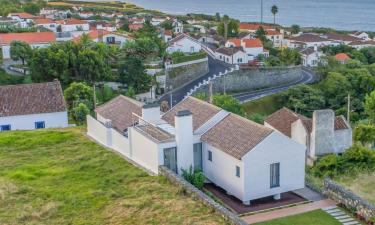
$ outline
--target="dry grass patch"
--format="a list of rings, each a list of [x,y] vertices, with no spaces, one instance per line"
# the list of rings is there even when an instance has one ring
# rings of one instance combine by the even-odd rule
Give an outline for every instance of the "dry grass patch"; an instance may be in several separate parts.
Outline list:
[[[373,173],[362,173],[354,177],[352,176],[342,177],[336,180],[339,184],[340,183],[350,190],[355,193],[359,196],[375,205],[375,172],[371,172]]]

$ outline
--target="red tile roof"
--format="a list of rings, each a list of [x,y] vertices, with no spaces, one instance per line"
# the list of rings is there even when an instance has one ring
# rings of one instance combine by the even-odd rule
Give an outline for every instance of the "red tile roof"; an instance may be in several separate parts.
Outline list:
[[[231,113],[208,131],[203,135],[202,134],[201,140],[206,142],[211,145],[240,160],[246,154],[273,132],[273,130],[264,126],[251,121],[237,115]]]
[[[29,44],[44,43],[46,43],[55,42],[56,40],[55,34],[52,32],[27,32],[23,33],[12,33],[0,34],[0,45],[9,45],[12,41],[16,40],[19,41],[23,41]]]
[[[172,30],[166,30],[165,29],[164,34],[168,36],[172,36]]]
[[[278,31],[274,30],[267,30],[266,33],[266,35],[274,36],[275,35],[280,35],[282,34]]]
[[[210,104],[206,102],[193,97],[188,97],[176,105],[162,116],[162,119],[169,123],[169,124],[174,125],[174,118],[177,112],[184,110],[188,110],[192,113],[193,117],[193,129],[195,130],[199,128],[200,127],[212,117],[218,113],[221,109],[220,108]]]
[[[35,16],[31,14],[23,12],[21,13],[10,13],[10,16],[18,16],[19,18],[26,19],[31,19],[35,18]]]
[[[265,119],[265,123],[269,124],[270,125],[277,130],[289,137],[291,137],[291,124],[299,119],[304,119],[306,118],[294,112],[289,109],[285,107],[275,112],[269,116]]]
[[[229,39],[228,42],[230,42],[234,44],[236,48],[237,47],[241,47],[241,39],[233,38],[231,39]]]
[[[49,24],[56,23],[52,20],[47,18],[39,18],[38,19],[34,19],[32,20],[36,23],[34,24]]]
[[[129,26],[129,30],[135,31],[143,28],[143,24],[130,24]]]
[[[241,30],[257,30],[261,27],[266,30],[271,29],[272,29],[272,27],[268,25],[260,24],[244,23],[240,23],[239,28]]]
[[[260,39],[244,39],[243,41],[245,45],[245,48],[252,48],[263,47],[263,45]]]
[[[14,85],[0,86],[0,117],[23,115],[46,113],[60,112],[67,111],[66,106],[64,99],[62,90],[59,81],[53,81],[55,82],[40,83],[28,84]]]
[[[335,55],[335,59],[339,61],[345,61],[350,59],[350,57],[345,53],[340,53]]]
[[[57,24],[66,25],[71,25],[84,24],[88,24],[88,22],[81,20],[73,18],[69,19],[56,21]]]
[[[133,125],[138,119],[131,114],[134,113],[141,116],[143,103],[137,101],[128,97],[121,95],[98,107],[95,112],[104,118],[112,121],[112,126],[117,130],[122,133],[129,127]]]

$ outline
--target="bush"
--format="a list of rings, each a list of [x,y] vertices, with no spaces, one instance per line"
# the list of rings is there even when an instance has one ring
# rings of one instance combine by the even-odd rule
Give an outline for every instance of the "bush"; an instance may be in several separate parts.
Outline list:
[[[79,125],[85,124],[86,120],[86,115],[90,114],[90,110],[85,104],[81,103],[79,103],[77,107],[73,108],[73,115],[76,122]]]
[[[321,158],[314,167],[314,174],[320,177],[324,177],[327,176],[332,177],[338,174],[338,172],[341,166],[340,157],[334,154],[330,154]]]
[[[190,183],[192,184],[199,189],[202,189],[204,184],[205,178],[202,172],[200,171],[193,171],[192,165],[191,167],[190,165],[189,171],[182,169],[183,175],[182,173],[182,177]]]

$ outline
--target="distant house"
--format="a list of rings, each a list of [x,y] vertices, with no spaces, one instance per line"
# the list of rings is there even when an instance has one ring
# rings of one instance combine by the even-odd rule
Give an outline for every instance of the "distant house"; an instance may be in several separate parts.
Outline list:
[[[176,19],[174,19],[172,23],[174,33],[183,33],[184,31],[184,27],[182,23],[183,22],[181,22]]]
[[[310,165],[319,156],[332,153],[341,153],[352,146],[352,130],[349,124],[343,116],[335,116],[333,110],[318,110],[314,111],[312,119],[300,115],[286,108],[282,108],[265,119],[264,125],[280,132],[298,142],[305,145],[307,148],[307,159]]]
[[[363,49],[361,48],[374,47],[375,45],[375,41],[371,40],[367,40],[369,41],[354,41],[348,44],[350,46],[358,50]]]
[[[128,19],[129,23],[134,24],[141,24],[145,23],[145,19],[144,18],[132,17],[134,18],[130,18]]]
[[[239,29],[241,31],[247,31],[251,33],[256,33],[256,31],[262,27],[265,30],[275,30],[274,28],[268,25],[266,25],[258,23],[248,23],[242,22],[241,24],[240,22]]]
[[[339,53],[335,55],[334,58],[342,64],[344,64],[351,58],[345,53]]]
[[[304,187],[305,156],[305,147],[281,133],[226,111],[220,108],[193,97],[188,97],[161,116],[159,104],[145,105],[127,97],[119,96],[97,109],[97,120],[88,115],[87,122],[88,135],[97,141],[113,149],[154,174],[159,174],[159,166],[163,165],[178,174],[190,168],[202,171],[207,181],[212,183],[222,188],[229,194],[240,200],[246,205],[250,205],[252,200],[270,196],[276,199],[280,199],[282,193],[299,189]]]
[[[29,84],[14,85],[0,86],[0,131],[19,130],[30,130],[44,128],[62,128],[68,126],[68,121],[67,110],[60,84],[57,80],[53,82]]]
[[[165,21],[166,21],[166,18],[164,17],[153,17],[150,22],[152,22],[150,23],[154,26],[158,26]]]
[[[242,46],[240,47],[225,47],[219,48],[215,50],[215,57],[216,59],[224,62],[230,64],[246,64],[249,62],[249,58]],[[252,57],[251,61],[253,59]]]
[[[2,53],[3,59],[10,59],[10,46],[12,41],[22,41],[27,43],[33,48],[40,48],[47,47],[52,43],[56,41],[55,33],[51,32],[26,32],[24,33],[8,33],[0,34],[0,46],[2,50]]]
[[[51,19],[43,18],[36,18],[38,19],[33,19],[34,22],[36,26],[45,28],[50,30],[54,32],[56,32],[57,25],[56,22]]]
[[[130,40],[130,39],[127,35],[119,33],[111,32],[104,30],[92,30],[87,33],[87,34],[89,38],[90,39],[95,42],[100,42],[108,44],[116,44],[121,46],[125,44],[126,42]],[[79,36],[73,39],[76,41],[80,40],[81,36]]]
[[[129,30],[132,31],[136,31],[143,28],[145,26],[142,24],[129,24]]]
[[[306,33],[295,37],[293,37],[286,39],[288,47],[291,48],[302,48],[315,47],[313,46],[320,47],[330,45],[332,41],[326,38],[320,37],[319,35]]]
[[[172,41],[173,35],[172,30],[166,30],[168,29],[164,30],[162,35],[164,40],[166,43],[170,41],[171,39]]]
[[[195,39],[186,34],[182,33],[177,36],[169,41],[168,43],[167,52],[170,54],[174,52],[192,53],[196,53],[200,51],[201,51],[202,47],[200,43]]]
[[[19,26],[23,28],[28,27],[28,24],[32,23],[34,18],[37,17],[33,15],[28,13],[23,12],[21,13],[12,13],[8,14],[8,18],[10,18],[17,21],[19,25]]]
[[[61,31],[58,32],[65,32],[84,31],[88,31],[90,27],[88,22],[81,20],[73,18],[69,19],[68,19],[56,21],[57,25],[61,27]]]
[[[268,56],[267,52],[264,51],[263,45],[260,39],[243,39],[233,38],[235,39],[230,39],[226,42],[225,47],[242,47],[248,57],[247,58],[248,61],[251,61],[260,55],[265,55],[266,57]]]
[[[347,45],[352,42],[357,41],[361,41],[362,39],[352,36],[345,34],[341,34],[329,33],[327,34],[321,35],[321,37],[331,40],[331,45],[338,45],[342,44]]]
[[[275,47],[280,47],[282,45],[284,37],[283,32],[282,30],[281,32],[274,30],[266,30],[266,38],[271,41],[272,41],[272,42]]]
[[[302,49],[300,52],[302,60],[302,64],[303,66],[312,67],[318,66],[318,63],[322,56],[324,56],[324,53],[321,51],[315,46],[314,47],[310,47]]]
[[[84,12],[80,12],[78,13],[79,17],[84,18],[82,19],[87,19],[96,15],[95,14],[94,12],[86,11],[82,11]]]
[[[355,31],[357,32],[349,33],[349,35],[366,41],[368,41],[372,39],[370,38],[368,33],[361,31]]]

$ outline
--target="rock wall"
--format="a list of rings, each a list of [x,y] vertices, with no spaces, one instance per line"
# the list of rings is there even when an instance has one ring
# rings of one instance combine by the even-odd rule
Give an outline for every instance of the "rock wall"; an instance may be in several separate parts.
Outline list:
[[[240,68],[240,70],[231,73],[221,77],[213,80],[213,92],[223,92],[225,87],[226,92],[241,92],[257,90],[272,87],[285,85],[299,81],[302,77],[302,67],[298,66],[299,67],[288,67],[266,68]],[[204,86],[200,91],[206,92],[208,87]]]
[[[206,61],[195,63],[191,63],[193,64],[179,66],[174,68],[166,69],[166,90],[176,89],[191,81],[196,79],[208,73],[209,72],[208,61],[209,60],[204,60]]]
[[[342,186],[328,179],[324,179],[324,186],[323,193],[328,197],[343,205],[346,208],[357,214],[358,217],[368,222],[375,217],[375,206],[364,200],[352,192],[346,189]]]
[[[186,193],[193,197],[198,199],[203,202],[206,206],[210,207],[225,218],[229,224],[236,225],[247,225],[247,223],[240,218],[235,214],[220,204],[216,202],[209,197],[204,193],[188,182],[180,176],[175,173],[164,166],[159,166],[159,174],[163,175],[164,176],[172,183],[182,188],[186,191]]]

